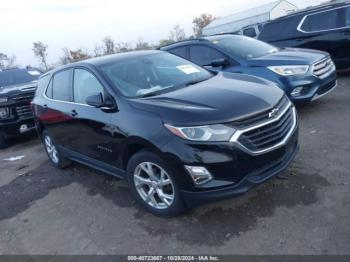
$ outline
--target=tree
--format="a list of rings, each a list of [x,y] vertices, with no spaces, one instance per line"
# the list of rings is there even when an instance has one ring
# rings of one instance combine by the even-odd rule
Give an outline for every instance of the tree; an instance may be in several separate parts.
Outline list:
[[[147,50],[152,49],[152,46],[148,43],[144,41],[142,37],[139,37],[139,38],[135,46],[135,49],[133,50]]]
[[[91,56],[86,52],[88,51],[84,51],[81,49],[71,50],[65,47],[65,48],[62,49],[63,55],[60,59],[61,64],[66,64],[84,60],[90,58]]]
[[[0,53],[0,69],[4,69],[6,68],[5,63],[6,62],[7,64],[8,56],[6,54],[2,53]]]
[[[108,37],[105,37],[102,41],[104,45],[103,49],[104,51],[104,55],[114,54],[115,52],[115,43],[113,39],[111,37],[107,36]]]
[[[4,69],[11,68],[15,67],[16,56],[15,55],[9,56],[3,53],[0,53],[0,69]]]
[[[160,47],[168,45],[174,43],[174,40],[168,39],[161,39],[160,41],[159,39],[158,47]]]
[[[98,57],[104,55],[104,47],[100,45],[96,44],[93,51],[95,57]]]
[[[120,53],[125,52],[132,51],[133,49],[131,44],[126,42],[119,42],[121,43],[117,43],[116,46],[116,53]]]
[[[10,55],[12,56],[8,57],[7,64],[7,68],[11,68],[16,67],[15,61],[16,63],[16,56],[14,55]]]
[[[184,29],[182,29],[179,25],[175,25],[173,29],[173,30],[170,31],[169,40],[173,41],[174,42],[181,41],[186,39],[186,35],[185,34]]]
[[[202,36],[202,32],[203,28],[212,22],[215,18],[210,14],[202,14],[198,17],[194,18],[192,24],[193,22],[193,33],[194,37],[198,37]]]
[[[47,51],[48,45],[46,45],[40,41],[38,42],[34,42],[32,51],[33,49],[34,54],[39,60],[41,64],[44,68],[46,70],[48,69],[47,62],[47,55],[48,55]]]

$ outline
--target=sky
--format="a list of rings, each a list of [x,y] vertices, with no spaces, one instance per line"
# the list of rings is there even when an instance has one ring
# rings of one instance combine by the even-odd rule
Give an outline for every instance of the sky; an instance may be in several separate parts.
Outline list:
[[[176,25],[183,27],[187,36],[192,33],[192,19],[202,13],[209,13],[216,17],[229,15],[247,9],[271,2],[272,0],[180,0],[173,1],[163,0],[41,0],[0,0],[0,52],[9,55],[16,55],[18,65],[31,65],[35,66],[39,64],[32,51],[33,42],[42,41],[48,45],[48,63],[57,63],[62,53],[62,48],[67,47],[71,49],[81,48],[92,53],[94,46],[100,43],[105,36],[110,36],[117,42],[126,42],[135,43],[140,37],[149,42],[157,43],[159,39],[168,37],[170,30]],[[289,0],[301,8],[322,2],[322,0]]]

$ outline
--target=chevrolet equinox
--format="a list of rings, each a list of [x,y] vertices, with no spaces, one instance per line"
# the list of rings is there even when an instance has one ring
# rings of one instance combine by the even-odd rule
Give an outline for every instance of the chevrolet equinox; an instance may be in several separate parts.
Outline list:
[[[171,216],[179,214],[188,207],[193,207],[201,203],[241,194],[284,170],[295,156],[298,146],[298,127],[296,110],[283,91],[267,80],[242,74],[222,73],[212,73],[184,59],[163,51],[139,51],[96,58],[68,65],[47,73],[40,78],[33,105],[37,129],[50,160],[55,167],[63,168],[73,160],[104,172],[127,180],[132,193],[139,203],[154,214],[162,216]]]

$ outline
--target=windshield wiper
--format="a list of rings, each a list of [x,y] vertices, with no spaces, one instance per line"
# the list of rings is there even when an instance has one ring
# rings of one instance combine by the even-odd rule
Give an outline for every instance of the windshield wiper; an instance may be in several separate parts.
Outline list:
[[[144,98],[149,97],[156,96],[158,92],[156,90],[155,92],[151,92],[144,94],[138,97]]]

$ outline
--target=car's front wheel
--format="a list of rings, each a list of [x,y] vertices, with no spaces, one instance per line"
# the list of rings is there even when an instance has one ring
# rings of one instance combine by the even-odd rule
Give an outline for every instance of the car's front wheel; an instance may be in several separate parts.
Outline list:
[[[133,194],[139,203],[152,213],[159,216],[165,216],[169,217],[181,214],[185,210],[185,206],[183,202],[179,188],[173,171],[164,161],[154,154],[147,151],[141,151],[135,154],[129,161],[127,169],[129,185]]]
[[[70,161],[66,158],[64,156],[59,150],[57,146],[53,141],[53,140],[47,131],[43,131],[42,136],[42,141],[48,156],[52,164],[57,168],[63,168],[70,164]]]

